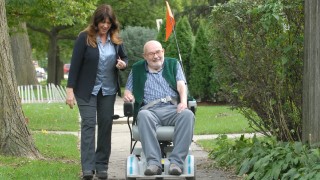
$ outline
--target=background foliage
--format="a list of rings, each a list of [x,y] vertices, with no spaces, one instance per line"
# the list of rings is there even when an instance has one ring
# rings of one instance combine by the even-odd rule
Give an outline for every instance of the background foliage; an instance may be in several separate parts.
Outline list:
[[[190,86],[191,94],[202,100],[226,100],[245,115],[256,129],[267,135],[274,135],[281,140],[300,140],[301,130],[301,110],[303,39],[303,0],[292,1],[288,0],[250,0],[246,1],[234,0],[230,1],[220,0],[193,0],[189,1],[175,0],[169,2],[176,21],[176,33],[186,76]],[[71,27],[60,32],[57,57],[64,63],[69,62],[73,41],[62,40],[65,36],[75,37],[86,25],[94,9],[98,4],[107,3],[111,5],[118,17],[123,29],[122,35],[128,53],[130,62],[129,66],[141,57],[142,47],[145,41],[155,38],[162,42],[168,56],[179,58],[175,40],[172,34],[168,42],[164,42],[165,21],[157,35],[155,20],[160,18],[164,20],[166,10],[164,1],[158,0],[108,1],[104,0],[78,1],[41,1],[37,0],[25,1],[12,0],[5,2],[11,27],[18,20],[25,21],[29,24],[48,30],[57,27]],[[38,33],[29,31],[35,59],[47,60],[49,39]],[[121,74],[122,86],[125,82],[129,69]],[[200,20],[206,22],[201,25]],[[199,35],[193,36],[196,31]]]
[[[121,38],[123,39],[125,47],[128,57],[129,61],[128,68],[120,73],[121,79],[121,85],[124,86],[127,80],[127,78],[131,69],[132,64],[133,64],[139,60],[143,59],[143,47],[146,41],[152,40],[156,38],[155,37],[157,32],[155,29],[152,29],[144,27],[134,27],[128,26],[125,30],[121,31]]]
[[[216,73],[214,70],[214,57],[212,57],[211,49],[208,45],[210,41],[209,40],[209,33],[207,23],[206,21],[201,22],[199,27],[195,38],[195,42],[192,51],[190,61],[189,89],[192,95],[202,101],[212,101],[215,96],[215,93],[218,91],[219,87],[218,83],[213,82],[214,74]]]
[[[225,96],[234,107],[240,110],[249,120],[253,124],[266,135],[274,135],[280,140],[300,140],[301,134],[301,108],[302,84],[303,44],[303,1],[275,0],[250,0],[246,1],[234,0],[215,8],[210,19],[210,24],[212,31],[210,43],[216,63],[215,76],[221,83],[221,88]]]
[[[176,34],[177,44],[174,37],[171,37],[168,41],[169,41],[168,45],[166,49],[165,54],[166,56],[175,58],[179,60],[179,54],[178,52],[180,52],[182,62],[187,82],[189,82],[190,69],[191,53],[193,45],[193,35],[191,27],[189,22],[187,18],[185,17],[181,17],[176,24],[175,28]],[[179,47],[179,51],[178,50],[177,43]],[[170,35],[174,36],[174,34]]]
[[[319,149],[313,149],[299,142],[286,142],[278,141],[274,138],[259,138],[255,136],[253,138],[247,139],[243,136],[235,140],[228,139],[226,135],[222,135],[214,141],[215,145],[213,150],[211,151],[210,156],[215,159],[218,165],[222,166],[235,167],[238,175],[245,179],[297,179],[301,180],[320,179],[320,153]]]

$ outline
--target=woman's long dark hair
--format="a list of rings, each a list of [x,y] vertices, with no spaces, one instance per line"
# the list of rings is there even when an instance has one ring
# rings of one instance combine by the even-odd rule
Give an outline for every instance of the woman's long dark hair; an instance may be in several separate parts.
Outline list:
[[[109,31],[112,43],[119,44],[123,43],[119,36],[120,28],[120,27],[119,23],[113,11],[111,6],[106,4],[101,4],[95,11],[92,17],[91,23],[89,25],[84,31],[88,33],[87,42],[87,44],[93,47],[97,47],[96,36],[98,32],[98,25],[100,22],[104,22],[107,18],[110,20],[111,24]]]

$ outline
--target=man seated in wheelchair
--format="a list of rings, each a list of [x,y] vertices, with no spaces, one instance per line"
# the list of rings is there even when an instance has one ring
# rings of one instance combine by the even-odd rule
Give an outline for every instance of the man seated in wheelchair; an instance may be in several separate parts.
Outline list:
[[[146,157],[147,167],[144,173],[146,175],[161,175],[162,171],[161,167],[161,151],[159,143],[157,139],[156,132],[157,127],[162,126],[174,126],[174,133],[173,140],[174,148],[168,158],[170,162],[169,171],[169,175],[181,175],[185,158],[188,155],[189,147],[192,141],[194,122],[194,113],[188,109],[187,98],[187,90],[186,81],[180,64],[177,59],[164,57],[164,50],[158,41],[153,40],[147,42],[144,46],[144,60],[139,61],[134,64],[128,78],[124,95],[124,102],[134,102],[134,121],[137,120],[138,127],[143,151]]]

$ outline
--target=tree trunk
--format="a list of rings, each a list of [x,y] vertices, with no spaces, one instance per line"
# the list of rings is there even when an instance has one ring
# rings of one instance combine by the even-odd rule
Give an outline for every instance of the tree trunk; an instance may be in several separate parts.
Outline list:
[[[47,82],[50,83],[52,83],[56,85],[60,85],[63,75],[63,64],[60,60],[59,54],[58,39],[58,30],[55,29],[57,28],[53,28],[50,32],[49,41],[48,60],[48,78]]]
[[[319,62],[320,56],[320,1],[316,0],[305,0],[305,21],[304,44],[304,61],[303,94],[303,129],[302,136],[304,142],[308,142],[316,146],[320,146],[320,113],[319,109],[320,105],[320,60]]]
[[[59,31],[67,29],[72,27],[74,26],[60,26],[52,27],[50,31],[46,29],[41,27],[33,26],[34,25],[28,23],[27,26],[31,29],[38,32],[45,34],[49,39],[49,44],[47,56],[48,58],[48,63],[47,68],[48,74],[47,83],[52,83],[56,85],[60,85],[61,81],[63,78],[63,62],[60,61],[59,52],[58,40],[61,39],[65,39],[74,40],[77,38],[73,36],[60,36],[59,38]]]
[[[58,45],[57,32],[54,31],[54,29],[50,32],[49,41],[48,59],[48,81],[47,79],[48,84],[51,83],[58,85],[57,78],[57,62],[56,57],[57,59],[58,48],[57,50]],[[60,85],[60,82],[59,83]]]
[[[0,154],[4,155],[17,156],[23,156],[27,157],[34,158],[40,157],[40,153],[36,148],[30,133],[27,127],[24,115],[22,109],[20,100],[17,89],[16,79],[14,71],[14,66],[12,58],[11,46],[10,44],[6,17],[5,4],[5,0],[0,0],[0,38],[1,42],[0,55],[0,119]]]
[[[18,85],[33,85],[38,84],[38,82],[36,78],[36,73],[35,68],[32,62],[32,55],[31,48],[28,35],[27,32],[26,23],[24,22],[20,23],[16,29],[16,32],[13,32],[13,33],[10,39],[11,39],[11,46],[13,54],[13,58],[15,69],[15,73]]]
[[[57,65],[57,73],[56,71],[57,78],[56,76],[58,84],[56,85],[60,85],[62,79],[64,79],[63,75],[64,77],[63,67],[64,63],[61,61],[60,56],[60,49],[58,45],[57,48],[57,53],[56,57]]]

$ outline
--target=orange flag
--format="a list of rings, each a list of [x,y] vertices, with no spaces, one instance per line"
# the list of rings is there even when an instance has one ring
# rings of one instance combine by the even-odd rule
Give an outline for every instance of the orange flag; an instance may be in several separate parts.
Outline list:
[[[166,36],[165,41],[167,41],[171,34],[175,24],[175,21],[172,13],[168,2],[166,0],[166,5],[167,9],[166,14]]]

